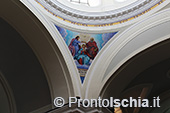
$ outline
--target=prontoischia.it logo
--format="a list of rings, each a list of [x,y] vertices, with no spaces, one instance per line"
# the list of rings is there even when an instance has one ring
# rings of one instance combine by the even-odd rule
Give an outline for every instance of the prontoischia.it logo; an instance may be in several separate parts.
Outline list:
[[[131,97],[128,99],[115,99],[112,97],[111,97],[108,99],[103,99],[100,97],[97,99],[80,99],[76,97],[69,97],[69,104],[68,102],[69,107],[72,107],[73,104],[77,104],[77,107],[82,107],[80,106],[87,107],[160,107],[160,100],[159,96],[157,97],[153,97],[152,104],[150,103],[148,99],[141,99],[141,97],[138,97],[138,99],[133,99],[135,98]],[[61,97],[56,97],[54,100],[54,105],[57,107],[63,107],[65,103],[65,100]]]

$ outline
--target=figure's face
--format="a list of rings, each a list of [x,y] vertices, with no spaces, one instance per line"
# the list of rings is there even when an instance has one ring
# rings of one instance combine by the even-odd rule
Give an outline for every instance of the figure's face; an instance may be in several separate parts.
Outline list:
[[[83,49],[85,49],[85,46],[82,46]]]
[[[79,37],[76,39],[79,40],[81,38]]]

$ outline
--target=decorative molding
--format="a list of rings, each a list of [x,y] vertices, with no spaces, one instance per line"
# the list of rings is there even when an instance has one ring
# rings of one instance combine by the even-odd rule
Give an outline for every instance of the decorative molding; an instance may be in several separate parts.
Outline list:
[[[136,51],[132,54],[129,53],[127,59],[122,59],[125,61],[118,62],[118,64],[113,68],[112,64],[112,69],[107,72],[109,73],[106,73],[106,69],[109,68],[110,63],[122,48],[132,40],[136,38],[140,33],[152,28],[153,27],[169,20],[169,10],[165,10],[148,17],[138,22],[134,25],[133,25],[124,31],[120,31],[114,38],[113,40],[111,39],[109,43],[102,48],[101,52],[97,55],[92,64],[86,75],[86,77],[83,86],[80,82],[79,74],[76,68],[76,66],[69,50],[68,50],[66,45],[64,41],[59,33],[56,29],[54,25],[55,24],[61,27],[69,29],[69,30],[72,29],[77,32],[79,31],[87,33],[105,33],[103,32],[107,30],[107,32],[114,31],[119,28],[120,28],[127,23],[132,23],[126,21],[122,23],[123,24],[117,23],[121,26],[117,26],[107,27],[102,26],[97,27],[94,25],[85,26],[72,23],[70,23],[66,18],[65,20],[59,16],[54,14],[55,13],[50,12],[53,8],[48,4],[44,1],[40,1],[46,3],[44,4],[51,8],[52,9],[42,9],[45,8],[42,4],[38,3],[35,2],[39,0],[34,1],[28,0],[21,0],[36,16],[42,23],[50,33],[61,52],[65,60],[67,66],[70,73],[70,76],[72,80],[74,91],[76,96],[78,96],[82,98],[97,98],[99,95],[104,85],[112,74],[125,62],[134,55],[150,46],[161,41],[167,39],[167,37],[162,38],[164,39],[156,40],[158,42],[154,42],[149,44],[150,45],[142,45],[146,47],[142,48],[141,48],[137,51]],[[154,4],[152,7],[152,12],[149,10],[147,11],[152,13],[145,14],[147,15],[147,16],[152,14],[160,9],[169,3],[170,1],[166,0],[161,0],[161,2],[157,0],[152,0],[153,3],[157,2],[157,5]],[[70,17],[71,20],[72,19],[76,19],[76,17],[72,17],[67,15],[64,15]],[[143,37],[142,40],[147,39],[145,38],[150,39],[150,37]],[[108,22],[106,19],[102,18],[104,22]],[[135,49],[134,44],[131,48]],[[140,16],[146,13],[148,13],[146,12],[140,15]],[[61,15],[63,14],[67,14],[65,13],[61,13]],[[162,5],[158,7],[161,3]],[[87,19],[85,19],[89,22],[87,17]],[[165,4],[162,4],[164,1]],[[137,20],[135,19],[133,18],[133,20]],[[55,8],[54,11],[56,11]],[[115,27],[115,29],[112,28]],[[55,17],[58,16],[57,18]],[[158,37],[161,38],[163,37]]]
[[[93,27],[100,27],[111,26],[127,22],[128,21],[132,20],[140,16],[141,16],[155,8],[167,0],[144,0],[142,3],[138,1],[140,3],[130,4],[133,6],[129,6],[118,9],[120,11],[112,11],[93,13],[95,12],[88,12],[88,13],[76,10],[74,10],[63,5],[58,2],[54,3],[54,2],[50,0],[38,1],[40,0],[35,0],[38,4],[51,14],[59,19],[66,22],[80,26]],[[61,5],[63,6],[61,7],[60,7]]]
[[[111,40],[111,43],[105,46],[101,52],[102,54],[99,53],[95,60],[96,60],[91,66],[91,67],[87,74],[86,78],[84,82],[84,86],[86,94],[85,93],[85,98],[97,98],[99,95],[102,89],[106,83],[116,70],[127,61],[135,55],[148,48],[164,40],[168,39],[170,35],[168,31],[169,29],[170,19],[169,12],[170,14],[170,9],[168,9],[160,12],[147,18],[144,20],[135,24],[127,29],[116,37],[115,38],[114,40]],[[99,85],[95,86],[97,85],[95,84],[101,84]]]
[[[10,110],[8,110],[12,113],[17,113],[17,109],[15,99],[11,88],[4,76],[0,70],[0,85],[2,83],[4,89],[6,93],[6,95],[8,99],[9,106]]]

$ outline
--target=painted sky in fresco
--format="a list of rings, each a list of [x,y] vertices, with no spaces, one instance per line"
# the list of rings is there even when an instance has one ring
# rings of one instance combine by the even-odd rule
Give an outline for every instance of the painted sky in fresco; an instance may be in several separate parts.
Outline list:
[[[110,33],[98,34],[88,34],[92,37],[93,37],[96,42],[98,46],[99,50],[100,51],[105,44],[118,32],[112,32],[114,33]],[[57,28],[64,39],[67,45],[69,45],[72,39],[76,37],[78,35],[80,35],[80,33],[71,31],[57,26],[55,27]]]

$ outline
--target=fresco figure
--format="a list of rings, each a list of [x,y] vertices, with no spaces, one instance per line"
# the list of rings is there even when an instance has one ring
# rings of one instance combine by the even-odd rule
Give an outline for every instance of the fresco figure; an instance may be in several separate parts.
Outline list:
[[[88,70],[90,66],[93,62],[93,60],[98,53],[113,36],[119,32],[104,33],[96,34],[95,34],[76,32],[64,28],[58,27],[60,26],[55,25],[58,30],[66,43],[67,47],[68,45],[69,50],[71,53],[73,58],[77,68],[80,75],[81,81],[83,83],[85,77]]]
[[[90,59],[86,50],[86,45],[84,44],[83,43],[82,47],[75,56],[74,59],[76,59],[79,63],[81,65],[89,65]]]
[[[90,38],[90,41],[87,43],[86,43],[88,55],[90,58],[91,59],[93,60],[97,54],[99,50],[97,44],[94,40],[94,38]]]
[[[72,39],[68,47],[69,47],[69,49],[71,52],[74,57],[78,52],[80,48],[79,43],[82,43],[79,41],[80,37],[78,36],[76,36],[76,37]]]

